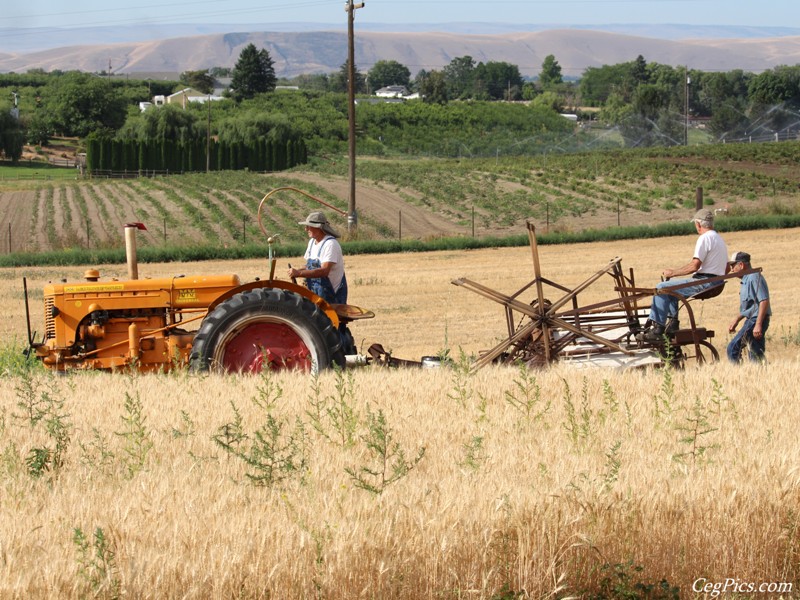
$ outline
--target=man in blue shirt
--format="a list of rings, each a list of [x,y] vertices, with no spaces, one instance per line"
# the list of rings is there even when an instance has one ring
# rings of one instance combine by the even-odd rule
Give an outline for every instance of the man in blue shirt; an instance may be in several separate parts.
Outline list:
[[[745,345],[749,346],[749,357],[751,361],[760,362],[765,359],[765,334],[769,326],[771,312],[767,282],[761,273],[750,273],[741,277],[739,314],[733,319],[729,326],[729,333],[734,333],[740,321],[744,319],[745,323],[729,344],[727,348],[727,355],[730,361],[734,363],[740,362]],[[751,256],[745,252],[734,252],[728,264],[731,273],[737,273],[751,268]]]

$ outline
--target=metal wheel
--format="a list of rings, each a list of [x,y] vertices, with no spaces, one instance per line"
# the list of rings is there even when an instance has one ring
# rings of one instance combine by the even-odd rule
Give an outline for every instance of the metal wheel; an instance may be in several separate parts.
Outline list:
[[[699,341],[699,351],[696,351],[694,344],[687,344],[682,346],[682,359],[684,363],[689,360],[694,359],[700,364],[710,363],[719,361],[719,354],[715,347],[709,342],[707,340]]]
[[[311,302],[302,296],[285,290],[269,288],[258,288],[237,294],[221,304],[205,318],[194,340],[189,363],[194,371],[246,372],[256,373],[265,368],[274,370],[297,369],[309,372],[316,372],[335,365],[344,366],[344,355],[339,334],[328,317]]]

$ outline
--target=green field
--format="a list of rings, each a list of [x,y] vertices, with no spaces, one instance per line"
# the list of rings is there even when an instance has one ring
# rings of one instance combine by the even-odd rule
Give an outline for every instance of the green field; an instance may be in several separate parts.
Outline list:
[[[20,182],[31,182],[35,185],[43,182],[52,181],[75,180],[79,177],[75,168],[54,166],[39,160],[22,160],[15,164],[0,160],[0,189],[6,189],[19,186]]]

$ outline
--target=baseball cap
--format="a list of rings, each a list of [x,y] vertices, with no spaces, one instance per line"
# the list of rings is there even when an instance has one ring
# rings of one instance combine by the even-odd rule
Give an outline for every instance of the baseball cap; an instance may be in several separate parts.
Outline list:
[[[696,212],[690,222],[703,221],[712,221],[713,223],[714,218],[714,214],[711,210],[707,209],[701,209]]]
[[[751,260],[750,254],[742,251],[737,251],[732,253],[728,264],[734,264],[740,262],[747,263],[749,264]]]

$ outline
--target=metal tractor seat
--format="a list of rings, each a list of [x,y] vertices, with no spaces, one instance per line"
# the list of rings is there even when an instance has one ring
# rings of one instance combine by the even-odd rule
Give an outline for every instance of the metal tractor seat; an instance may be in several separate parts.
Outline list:
[[[703,290],[687,298],[687,300],[705,300],[710,299],[716,297],[721,294],[725,286],[725,280],[719,284]]]

